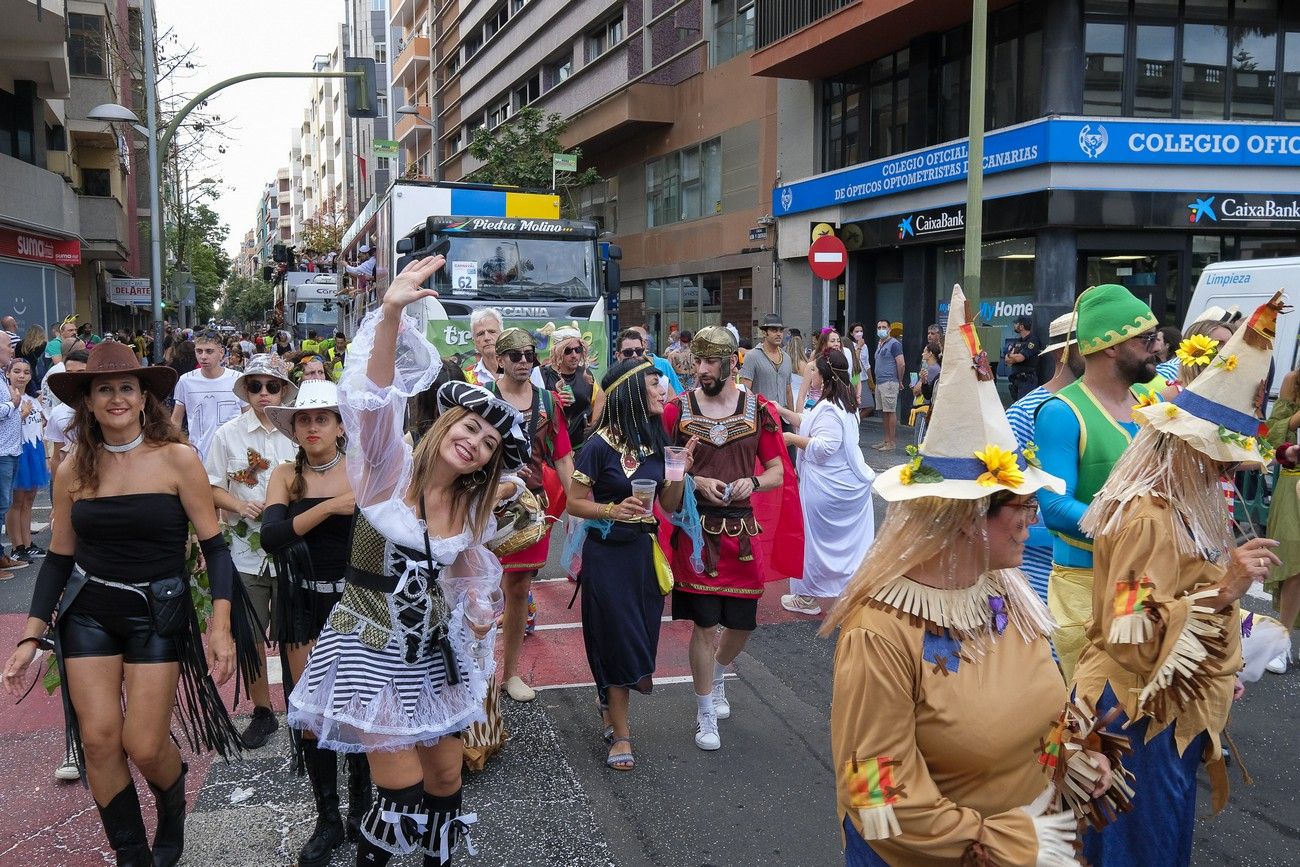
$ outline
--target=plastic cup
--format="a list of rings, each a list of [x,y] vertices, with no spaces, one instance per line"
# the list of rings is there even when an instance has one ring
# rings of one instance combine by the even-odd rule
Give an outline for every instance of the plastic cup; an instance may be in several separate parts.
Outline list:
[[[664,447],[665,481],[682,481],[685,475],[686,455],[686,449],[682,447]]]
[[[653,480],[633,480],[631,484],[633,493],[644,505],[646,514],[650,514],[652,510],[654,497],[657,485]]]

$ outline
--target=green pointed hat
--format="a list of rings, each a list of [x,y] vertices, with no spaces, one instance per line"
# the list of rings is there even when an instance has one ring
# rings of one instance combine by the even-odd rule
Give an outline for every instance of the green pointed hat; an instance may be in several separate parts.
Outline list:
[[[1103,284],[1087,289],[1076,301],[1077,328],[1076,334],[1081,355],[1087,356],[1123,342],[1157,327],[1158,321],[1149,306],[1137,298],[1125,287],[1115,284]]]

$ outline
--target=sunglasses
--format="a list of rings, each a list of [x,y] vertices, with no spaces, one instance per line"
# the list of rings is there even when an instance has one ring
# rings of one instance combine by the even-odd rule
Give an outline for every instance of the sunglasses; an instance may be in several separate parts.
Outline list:
[[[570,346],[563,349],[563,355],[567,356],[570,355],[580,355],[583,351],[583,347],[579,346]]]
[[[534,350],[507,350],[502,354],[512,363],[518,363],[523,360],[530,362],[536,361],[536,354]]]
[[[1159,336],[1158,330],[1137,335],[1132,339],[1142,340],[1147,348],[1150,348],[1155,342]]]
[[[251,380],[245,384],[248,394],[258,394],[262,392],[264,387],[267,393],[272,395],[281,393],[283,385],[278,381],[272,380],[264,383],[259,380]]]
[[[630,359],[634,357],[642,357],[645,351],[644,348],[635,348],[631,349],[624,349],[620,351],[621,358]]]

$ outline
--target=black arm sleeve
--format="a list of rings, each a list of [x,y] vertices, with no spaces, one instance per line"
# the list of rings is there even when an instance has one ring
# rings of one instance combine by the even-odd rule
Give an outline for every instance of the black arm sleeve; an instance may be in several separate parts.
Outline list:
[[[220,532],[207,539],[199,541],[206,562],[209,579],[209,589],[213,599],[231,600],[234,591],[235,571],[228,544]]]
[[[272,555],[277,554],[294,542],[302,538],[293,530],[293,520],[288,514],[288,506],[283,504],[268,505],[262,515],[261,538],[261,543],[264,550]]]
[[[49,552],[45,557],[37,577],[29,610],[29,616],[41,619],[47,623],[51,622],[75,563],[74,556]]]

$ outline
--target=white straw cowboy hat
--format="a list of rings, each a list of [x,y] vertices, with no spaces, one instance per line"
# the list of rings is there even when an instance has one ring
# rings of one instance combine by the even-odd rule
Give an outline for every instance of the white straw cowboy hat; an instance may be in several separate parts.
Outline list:
[[[873,487],[887,502],[933,497],[961,500],[981,499],[1003,489],[1025,496],[1045,487],[1059,494],[1065,491],[1064,481],[1041,470],[1032,448],[1020,449],[999,399],[987,354],[981,348],[969,316],[966,299],[959,286],[954,286],[948,319],[942,369],[937,387],[944,399],[936,402],[923,443],[908,463],[888,469],[878,476]]]
[[[271,353],[253,354],[248,360],[244,370],[232,386],[235,396],[245,403],[250,403],[247,388],[247,378],[251,376],[265,376],[283,381],[282,402],[291,402],[299,390],[290,378],[287,366],[279,355]]]
[[[1053,341],[1041,350],[1044,353],[1052,353],[1063,349],[1071,345],[1077,345],[1077,338],[1073,332],[1075,315],[1072,311],[1052,320],[1049,326],[1049,339]]]
[[[293,405],[268,406],[265,410],[268,419],[288,438],[295,441],[293,416],[299,411],[324,409],[339,413],[338,388],[332,381],[307,381],[300,387]]]
[[[1272,458],[1272,451],[1264,437],[1266,426],[1255,414],[1255,401],[1259,385],[1267,377],[1276,331],[1276,319],[1286,306],[1279,290],[1270,301],[1256,309],[1246,322],[1221,346],[1198,356],[1206,370],[1169,402],[1140,406],[1133,411],[1137,422],[1177,436],[1202,453],[1217,461],[1267,466]]]

